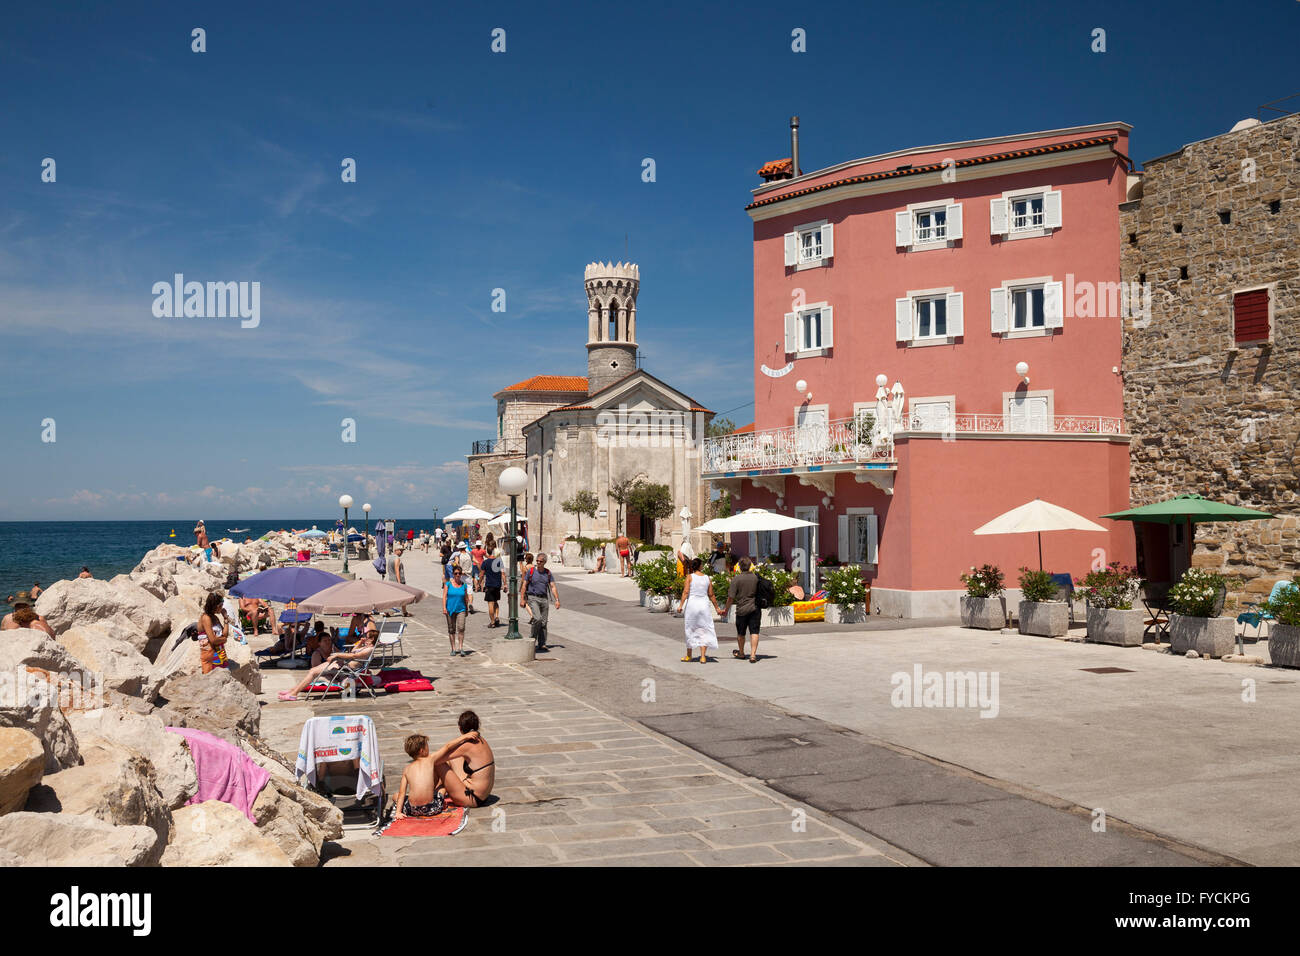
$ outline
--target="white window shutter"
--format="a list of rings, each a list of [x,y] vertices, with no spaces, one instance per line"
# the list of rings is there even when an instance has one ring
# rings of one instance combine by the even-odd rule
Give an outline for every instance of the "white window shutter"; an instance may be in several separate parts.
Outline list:
[[[1049,282],[1044,285],[1043,307],[1044,311],[1044,324],[1046,328],[1063,328],[1063,284],[1059,282]]]
[[[1005,236],[1008,231],[1008,201],[1004,198],[995,198],[990,201],[990,231],[991,235]]]
[[[1060,191],[1049,191],[1044,194],[1044,227],[1050,229],[1062,227],[1062,207]]]
[[[1012,397],[1009,401],[1007,425],[1009,431],[1018,433],[1027,431],[1028,415],[1026,398]]]
[[[784,235],[784,262],[786,266],[793,266],[798,264],[798,237],[797,233],[791,232]]]
[[[829,306],[821,308],[821,348],[828,349],[833,347],[833,308]]]
[[[866,550],[866,563],[873,565],[878,563],[877,557],[878,545],[878,517],[875,513],[864,516],[868,527],[867,533]]]
[[[896,247],[910,247],[912,243],[913,213],[909,211],[898,211],[896,215]]]
[[[896,298],[896,340],[901,342],[912,340],[912,301],[910,297]]]
[[[833,224],[828,222],[821,227],[822,259],[828,259],[832,257],[834,253],[833,236]]]
[[[798,313],[787,313],[784,317],[785,341],[785,353],[792,354],[798,351]]]
[[[1026,403],[1026,430],[1033,432],[1050,432],[1051,428],[1048,416],[1048,396],[1031,396]]]
[[[838,559],[843,565],[851,562],[850,543],[850,521],[848,515],[839,515],[838,520]]]
[[[1007,332],[1007,325],[1008,299],[1007,290],[1003,288],[990,289],[991,331],[995,334],[1002,334]]]
[[[956,292],[947,294],[946,308],[947,336],[956,337],[964,335],[963,320],[963,293]]]
[[[748,553],[752,560],[760,560],[757,550],[757,534],[754,532],[748,532]],[[763,555],[762,560],[767,558]]]
[[[948,240],[957,240],[963,238],[963,232],[962,207],[960,202],[946,206],[946,236]]]

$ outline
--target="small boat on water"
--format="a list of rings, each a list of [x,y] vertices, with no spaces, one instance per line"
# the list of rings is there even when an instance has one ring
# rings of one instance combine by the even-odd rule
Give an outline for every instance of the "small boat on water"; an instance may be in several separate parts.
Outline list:
[[[245,528],[241,529],[237,528],[235,529],[227,529],[227,533],[231,534],[235,534],[246,533],[251,529]]]

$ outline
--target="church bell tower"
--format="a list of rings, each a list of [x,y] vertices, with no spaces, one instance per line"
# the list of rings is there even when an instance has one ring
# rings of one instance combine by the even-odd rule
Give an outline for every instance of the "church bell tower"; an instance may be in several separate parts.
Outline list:
[[[596,262],[585,267],[585,286],[589,304],[587,348],[588,352],[588,392],[592,395],[636,370],[636,302],[639,289],[639,269],[636,264],[620,262],[616,264]]]

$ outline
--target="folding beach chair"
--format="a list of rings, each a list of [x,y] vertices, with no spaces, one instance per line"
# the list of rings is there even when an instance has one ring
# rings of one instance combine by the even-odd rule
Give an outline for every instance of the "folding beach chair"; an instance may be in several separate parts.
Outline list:
[[[383,663],[391,663],[395,658],[395,652],[405,657],[402,640],[407,624],[402,621],[383,621],[379,628],[379,636],[377,644],[383,655]]]
[[[336,715],[310,718],[303,726],[295,768],[297,782],[326,798],[344,813],[344,830],[370,829],[381,825],[386,802],[382,756],[373,719],[365,715]]]
[[[1050,575],[1051,580],[1057,587],[1056,599],[1066,601],[1069,611],[1069,621],[1072,626],[1075,622],[1074,599],[1074,584],[1072,576],[1068,573],[1056,573]]]
[[[1262,623],[1275,620],[1273,615],[1261,609],[1261,602],[1256,602],[1248,605],[1246,609],[1236,617],[1236,623],[1243,625],[1241,637],[1245,637],[1245,628],[1252,625],[1256,628],[1256,641],[1260,638],[1262,631]],[[1274,583],[1267,600],[1271,602],[1277,600],[1286,591],[1295,586],[1291,581],[1282,580]]]
[[[321,700],[329,693],[338,692],[342,696],[349,699],[357,696],[358,689],[364,689],[372,699],[377,699],[372,686],[375,677],[369,672],[379,643],[377,643],[370,647],[368,655],[359,661],[347,662],[339,669],[330,673],[319,675],[305,691],[306,699],[311,700],[313,692],[319,691]]]

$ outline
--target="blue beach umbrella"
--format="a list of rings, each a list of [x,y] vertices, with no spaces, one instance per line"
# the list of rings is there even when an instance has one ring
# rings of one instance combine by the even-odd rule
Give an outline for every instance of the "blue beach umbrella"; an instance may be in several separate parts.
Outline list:
[[[326,536],[326,532],[321,531],[317,529],[313,529],[305,532],[300,532],[298,536],[305,538],[322,538]]]
[[[234,597],[249,598],[258,598],[284,603],[299,601],[344,580],[341,576],[318,569],[307,567],[285,567],[270,569],[248,577],[228,591]]]

